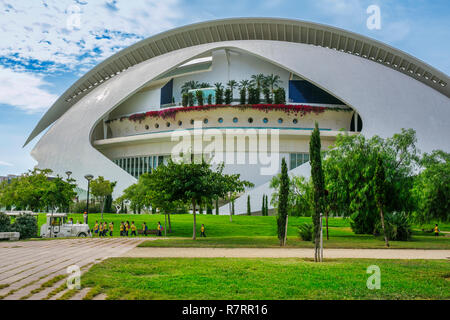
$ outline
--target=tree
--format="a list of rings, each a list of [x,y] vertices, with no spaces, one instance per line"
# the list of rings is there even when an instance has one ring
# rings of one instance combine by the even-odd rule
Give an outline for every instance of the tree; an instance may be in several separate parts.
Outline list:
[[[223,174],[216,179],[216,185],[219,190],[218,192],[222,198],[226,197],[230,206],[230,222],[232,222],[232,215],[234,215],[234,201],[237,197],[238,194],[244,191],[246,187],[252,187],[255,185],[248,181],[240,180],[240,174]]]
[[[256,74],[251,76],[251,84],[257,88],[259,89],[264,86],[265,78],[264,74]]]
[[[196,93],[197,105],[199,106],[203,106],[204,102],[203,101],[203,92],[201,90],[197,90]]]
[[[68,208],[73,199],[77,196],[75,190],[74,192],[75,184],[70,183],[74,181],[72,179],[68,182],[64,181],[61,177],[57,176],[58,177],[52,179],[48,182],[43,194],[42,195],[42,201],[44,205],[48,207],[53,208],[57,207],[61,209],[64,208]]]
[[[93,179],[90,183],[91,192],[93,196],[100,199],[101,205],[101,219],[103,219],[103,215],[106,197],[112,194],[115,186],[117,182],[110,182],[109,180],[105,180],[103,176],[99,176],[97,179]]]
[[[335,214],[351,218],[351,226],[353,231],[358,234],[373,234],[380,217],[375,197],[374,178],[378,155],[382,158],[385,174],[385,195],[384,212],[413,212],[415,205],[411,192],[417,170],[418,158],[415,146],[416,139],[414,129],[402,130],[401,134],[395,134],[392,138],[382,139],[376,135],[367,140],[363,135],[351,136],[339,135],[333,147],[328,150],[324,165],[326,188],[328,192],[328,209]]]
[[[251,208],[250,199],[250,195],[248,195],[247,198],[247,215],[251,216]]]
[[[222,83],[218,82],[214,84],[215,88],[216,104],[223,104],[223,93],[224,95],[223,87]]]
[[[232,103],[233,97],[233,93],[231,89],[229,88],[228,87],[225,91],[225,104],[227,104],[228,105]]]
[[[314,209],[313,215],[315,252],[315,262],[319,261],[320,252],[319,254],[320,231],[321,231],[320,218],[321,213],[323,212],[324,204],[325,187],[323,169],[322,171],[321,149],[320,132],[318,127],[318,123],[316,121],[315,127],[312,133],[310,141],[310,149],[311,179],[312,179],[314,191],[313,193]]]
[[[313,206],[313,196],[312,198],[313,190],[311,180],[307,180],[302,176],[292,176],[289,180],[288,210],[288,215],[293,216],[312,216]],[[270,188],[274,189],[272,196],[271,203],[274,207],[278,207],[279,201],[279,190],[281,178],[281,174],[278,174],[271,179],[270,184]]]
[[[281,76],[272,74],[265,77],[265,82],[268,86],[269,87],[271,92],[273,93],[275,88],[277,88],[282,82],[280,77]]]
[[[430,154],[424,154],[420,162],[424,169],[414,180],[413,194],[416,202],[416,210],[414,214],[414,219],[420,223],[427,223],[433,221],[437,221],[446,222],[450,221],[450,154],[440,150],[435,150]]]
[[[382,157],[378,155],[374,178],[375,179],[374,183],[375,199],[380,215],[380,219],[383,232],[385,241],[386,247],[390,247],[389,246],[388,238],[386,232],[384,216],[383,212],[385,201],[385,172]]]
[[[278,238],[280,241],[280,246],[285,246],[285,237],[287,230],[287,223],[288,209],[289,187],[289,177],[287,171],[287,167],[286,162],[284,156],[282,160],[281,170],[281,174],[279,192],[279,200],[277,214],[278,212],[277,218],[277,222]]]

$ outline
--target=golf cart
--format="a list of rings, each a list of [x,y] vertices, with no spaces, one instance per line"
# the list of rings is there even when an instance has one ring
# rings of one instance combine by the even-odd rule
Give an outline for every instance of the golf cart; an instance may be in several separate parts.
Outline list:
[[[68,221],[67,214],[65,213],[50,213],[46,215],[47,220],[45,224],[41,226],[41,237],[45,238],[68,237],[84,237],[91,236],[88,224],[83,224],[75,223]]]

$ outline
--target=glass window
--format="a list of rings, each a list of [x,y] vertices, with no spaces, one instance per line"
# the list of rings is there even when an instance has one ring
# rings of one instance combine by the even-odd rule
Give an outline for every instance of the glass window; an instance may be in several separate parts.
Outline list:
[[[263,121],[263,123],[268,123],[268,119],[266,118],[264,118]]]
[[[204,124],[207,124],[208,123],[208,119],[206,118],[203,120]]]
[[[253,118],[249,117],[251,118],[248,118],[248,122],[251,123],[253,123]]]
[[[298,123],[298,120],[297,119],[293,119],[293,123],[296,124]]]
[[[218,121],[219,123],[223,123],[223,118],[219,118]]]
[[[170,125],[170,122],[167,122],[166,125],[168,127],[170,127],[171,123]]]
[[[179,122],[178,120],[178,125],[181,126],[182,126],[183,122],[180,120]]]
[[[157,122],[155,125],[155,128],[159,128],[159,124]]]
[[[295,168],[296,166],[296,154],[290,154],[290,168],[291,170]]]
[[[238,122],[238,118],[236,116],[234,119],[233,117],[233,122],[236,123]]]
[[[279,124],[283,123],[283,119],[281,118],[279,118],[278,121],[278,123],[281,123]]]
[[[164,158],[163,156],[158,156],[158,166],[163,164]]]
[[[290,170],[291,170],[309,161],[309,154],[307,153],[292,153],[294,154],[290,154]]]

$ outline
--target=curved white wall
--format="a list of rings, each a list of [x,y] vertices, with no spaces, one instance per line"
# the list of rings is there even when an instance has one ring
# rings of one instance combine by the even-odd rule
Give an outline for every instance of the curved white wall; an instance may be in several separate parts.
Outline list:
[[[104,175],[107,179],[119,181],[114,196],[119,195],[122,190],[136,180],[114,164],[91,145],[90,134],[97,121],[148,82],[164,72],[209,50],[226,47],[236,48],[246,51],[298,74],[318,86],[326,90],[350,106],[358,110],[364,122],[363,134],[370,136],[377,134],[384,137],[390,136],[404,128],[412,128],[417,131],[418,147],[425,152],[438,148],[450,152],[450,127],[447,122],[450,117],[450,105],[449,98],[422,83],[394,70],[368,60],[334,50],[309,45],[274,41],[249,40],[245,41],[230,41],[196,46],[172,52],[141,63],[114,77],[92,91],[79,101],[52,126],[36,145],[32,152],[40,168],[49,168],[62,175],[67,170],[74,171],[74,177],[81,186],[85,185],[84,174]]]

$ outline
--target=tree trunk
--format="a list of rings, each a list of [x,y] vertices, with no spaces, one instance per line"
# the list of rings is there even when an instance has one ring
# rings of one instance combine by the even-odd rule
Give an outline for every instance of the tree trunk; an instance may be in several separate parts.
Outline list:
[[[383,211],[381,207],[380,208],[380,213],[381,223],[384,235],[384,236],[386,247],[389,247],[389,244],[385,228],[384,217]]]
[[[103,212],[104,210],[105,200],[107,198],[103,198],[101,210],[101,218],[103,221]]]
[[[288,222],[288,214],[286,217],[285,232],[283,242],[283,246],[286,246],[287,238]]]
[[[193,240],[196,240],[196,204],[195,200],[192,200],[193,212]]]
[[[172,233],[171,226],[170,213],[168,213],[168,224],[169,228],[168,226],[168,232],[171,233]]]
[[[326,210],[326,232],[327,240],[329,240],[329,236],[328,225],[328,210]]]

